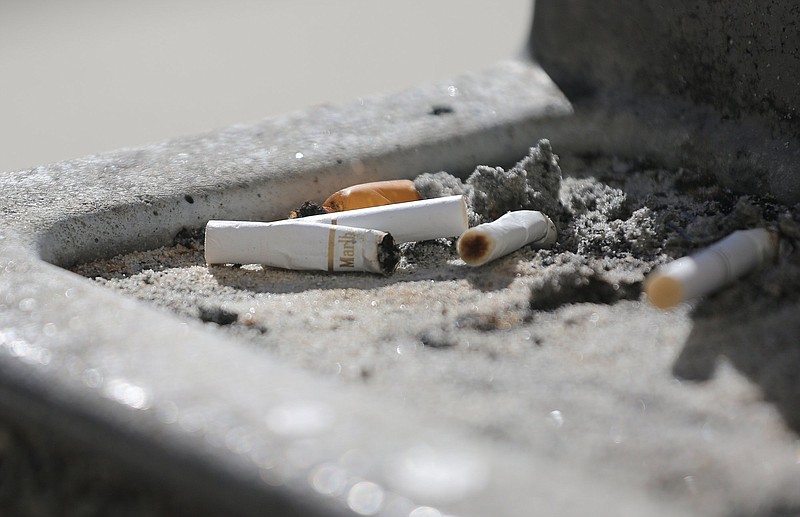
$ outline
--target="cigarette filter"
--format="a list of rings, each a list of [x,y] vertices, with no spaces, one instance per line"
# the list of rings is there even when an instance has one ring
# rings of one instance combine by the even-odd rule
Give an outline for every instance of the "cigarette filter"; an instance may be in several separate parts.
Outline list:
[[[357,209],[420,200],[421,198],[414,185],[413,181],[401,179],[397,180],[382,181],[359,184],[338,191],[330,196],[321,206],[328,212],[333,212]]]
[[[205,259],[208,264],[259,264],[297,270],[358,271],[388,274],[393,272],[399,260],[399,252],[391,235],[382,231],[301,221],[257,222],[229,221],[212,221],[206,225],[205,244]]]
[[[685,300],[710,293],[741,276],[774,257],[777,250],[777,236],[765,229],[750,229],[736,232],[707,248],[691,256],[678,259],[663,266],[649,276],[645,283],[645,291],[652,304],[660,308],[669,308]]]
[[[387,205],[305,217],[303,221],[374,229],[389,233],[393,236],[394,240],[399,243],[426,240],[444,237],[460,236],[468,227],[466,204],[463,196],[458,195]]]
[[[517,250],[529,243],[540,248],[550,246],[555,242],[557,235],[556,227],[546,215],[537,211],[521,210],[509,212],[492,222],[478,225],[464,232],[458,240],[457,249],[460,256],[468,265],[479,266]]]

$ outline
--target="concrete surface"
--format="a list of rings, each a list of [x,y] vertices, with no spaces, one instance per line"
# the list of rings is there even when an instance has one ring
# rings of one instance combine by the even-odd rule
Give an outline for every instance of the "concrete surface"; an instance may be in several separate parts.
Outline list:
[[[481,162],[496,163],[523,153],[542,123],[571,112],[568,103],[537,66],[511,62],[481,73],[336,108],[319,108],[306,113],[137,150],[129,150],[3,176],[4,212],[3,342],[9,352],[4,358],[4,402],[14,414],[57,421],[64,434],[88,441],[110,455],[121,456],[169,482],[197,486],[216,504],[234,505],[242,513],[302,504],[301,514],[347,511],[346,494],[336,493],[334,500],[319,495],[308,483],[307,472],[356,450],[370,468],[350,474],[376,484],[361,485],[385,495],[387,504],[404,493],[402,483],[395,492],[383,480],[382,464],[422,444],[432,447],[432,462],[452,471],[449,458],[477,466],[478,482],[467,478],[468,493],[451,505],[460,512],[507,511],[527,476],[536,476],[535,465],[510,453],[495,454],[490,444],[459,444],[458,433],[431,425],[421,429],[404,408],[386,408],[379,399],[368,403],[359,395],[334,389],[303,374],[276,366],[273,360],[236,345],[220,347],[225,340],[103,290],[42,260],[61,265],[169,243],[180,229],[201,227],[209,217],[273,219],[305,199],[358,181],[414,175],[434,168],[465,172]],[[279,419],[298,411],[311,421],[311,430],[270,430],[269,414]],[[308,433],[322,438],[298,467],[282,461],[289,444],[310,445]],[[232,447],[207,444],[238,432],[256,436],[257,442],[242,456]],[[605,501],[607,491],[584,486],[582,499],[567,498],[578,514],[597,497]],[[554,504],[549,494],[562,494],[571,485],[560,483],[530,494],[536,504]],[[634,497],[619,504],[635,509],[649,503]],[[443,116],[431,113],[434,105],[449,105],[452,111]],[[487,486],[483,486],[485,468],[495,472]],[[182,335],[178,349],[167,345]],[[546,466],[558,479],[560,467]],[[213,427],[216,439],[204,432]]]
[[[529,48],[535,57],[575,105],[578,116],[584,118],[584,125],[571,124],[564,138],[550,137],[556,145],[585,150],[599,146],[611,153],[650,155],[660,162],[714,171],[721,183],[736,191],[769,194],[790,205],[800,201],[800,133],[797,122],[800,84],[800,7],[788,2],[722,2],[703,5],[683,0],[667,4],[655,0],[610,6],[590,1],[564,2],[538,1]]]
[[[530,0],[509,0],[466,6],[457,0],[441,0],[435,3],[413,0],[400,3],[342,0],[334,4],[319,1],[239,0],[222,3],[206,0],[121,4],[90,0],[75,0],[68,5],[39,1],[25,2],[11,1],[0,3],[0,67],[6,80],[0,101],[0,172],[19,170],[119,148],[144,145],[175,137],[285,114],[319,104],[339,103],[379,93],[400,91],[422,83],[480,69],[519,53],[528,32],[532,6]],[[491,37],[473,37],[484,30],[491,33]]]
[[[509,166],[542,136],[550,136],[567,172],[589,177],[588,194],[619,188],[641,192],[642,182],[669,185],[640,201],[673,215],[653,221],[697,247],[723,229],[710,223],[716,215],[734,215],[736,225],[754,221],[778,225],[789,245],[798,239],[796,210],[759,197],[743,198],[720,187],[717,180],[744,176],[745,168],[719,175],[725,160],[705,161],[701,169],[685,168],[678,143],[704,138],[697,121],[721,119],[715,110],[675,96],[599,97],[572,105],[536,64],[512,61],[481,72],[339,107],[321,107],[286,117],[0,176],[4,196],[0,232],[0,401],[7,419],[21,424],[3,443],[18,445],[10,436],[58,436],[64,448],[41,456],[56,462],[75,454],[101,458],[87,465],[115,465],[164,488],[163,496],[241,515],[688,515],[790,515],[800,510],[797,426],[797,253],[789,247],[776,267],[706,301],[664,314],[620,295],[603,274],[625,279],[632,293],[646,268],[669,255],[669,247],[629,270],[610,260],[611,269],[558,277],[578,281],[555,308],[519,295],[559,290],[534,267],[567,267],[568,257],[623,260],[649,251],[628,242],[622,217],[647,222],[646,210],[581,220],[596,236],[557,253],[525,253],[495,265],[489,278],[446,263],[441,284],[423,267],[384,285],[369,277],[307,276],[264,272],[254,284],[248,269],[228,275],[237,311],[258,298],[255,316],[267,318],[297,302],[300,320],[263,320],[269,326],[289,325],[271,338],[290,351],[284,339],[303,339],[322,361],[340,334],[302,322],[302,315],[315,306],[347,328],[349,314],[380,292],[392,302],[367,316],[391,331],[405,313],[449,306],[475,340],[477,353],[461,342],[447,348],[447,333],[391,339],[378,336],[348,349],[363,356],[341,372],[358,380],[374,371],[385,380],[415,370],[420,381],[389,382],[391,389],[374,389],[301,370],[211,325],[175,316],[109,290],[60,267],[165,246],[201,227],[208,218],[275,219],[309,197],[317,198],[350,183],[445,170],[465,176],[478,164]],[[736,155],[729,138],[747,124],[735,119],[710,126],[731,130],[717,142],[722,154]],[[684,219],[676,190],[704,200],[703,214]],[[55,513],[74,493],[38,498],[38,513]],[[200,290],[183,294],[223,302],[202,291],[209,279],[201,269],[188,267]],[[545,3],[535,23],[569,24],[570,12],[548,15]],[[781,169],[767,192],[786,180],[786,201],[793,198],[791,169]],[[606,153],[621,155],[604,165],[590,163]],[[117,473],[111,486],[125,486],[125,475]],[[456,352],[463,362],[457,369],[447,359]]]
[[[799,390],[790,372],[800,365],[796,341],[800,325],[791,315],[798,311],[800,272],[796,252],[705,301],[684,305],[673,311],[658,311],[640,299],[642,278],[653,266],[690,252],[739,228],[776,225],[800,230],[799,214],[710,187],[698,190],[691,174],[600,157],[588,161],[562,155],[565,180],[559,182],[563,211],[552,209],[561,238],[553,250],[522,250],[479,269],[467,267],[448,241],[405,244],[399,269],[390,277],[286,271],[256,265],[207,267],[203,262],[203,236],[179,235],[177,245],[127,254],[76,266],[72,270],[116,291],[163,308],[190,323],[205,321],[209,330],[234,336],[251,348],[329,380],[381,398],[385,406],[413,408],[415,421],[425,427],[439,421],[529,459],[546,458],[572,471],[561,488],[569,499],[585,498],[586,478],[601,479],[617,497],[645,496],[654,506],[640,511],[706,515],[761,514],[795,507],[798,475],[796,432],[800,413],[793,403]],[[412,483],[407,488],[430,504],[435,494]],[[512,504],[486,513],[526,512]],[[533,200],[524,208],[538,208]]]

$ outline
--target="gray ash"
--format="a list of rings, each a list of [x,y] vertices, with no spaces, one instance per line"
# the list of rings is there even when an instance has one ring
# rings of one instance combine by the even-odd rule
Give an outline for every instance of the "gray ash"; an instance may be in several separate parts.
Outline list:
[[[519,260],[530,260],[555,269],[544,275],[548,280],[531,293],[531,310],[551,310],[563,304],[582,302],[609,303],[638,296],[644,275],[659,264],[690,254],[717,241],[736,230],[757,227],[769,227],[780,231],[790,255],[796,257],[800,244],[799,209],[790,210],[772,201],[748,195],[738,195],[718,185],[712,173],[681,168],[676,171],[661,169],[651,163],[600,156],[591,157],[569,156],[566,176],[563,180],[558,156],[554,154],[547,140],[541,140],[528,156],[508,171],[498,167],[480,166],[464,182],[444,172],[422,175],[414,181],[424,198],[464,193],[467,198],[471,225],[491,220],[510,210],[526,209],[539,210],[551,217],[559,228],[558,242],[552,250],[519,250]],[[730,310],[737,304],[744,304],[745,293],[756,291],[777,300],[791,298],[793,292],[800,292],[800,266],[784,259],[779,267],[744,278],[741,287],[726,290],[728,294],[711,297]],[[432,249],[409,247],[403,249],[409,263],[416,262],[414,256],[423,250],[428,259],[436,254]],[[610,275],[610,271],[625,272],[626,278]]]
[[[466,194],[471,190],[471,186],[465,184],[458,178],[446,172],[440,172],[423,174],[417,177],[414,181],[415,188],[422,198],[429,199],[454,195],[459,195]]]
[[[471,226],[494,220],[509,211],[525,209],[541,211],[553,218],[557,218],[563,211],[559,199],[559,192],[562,178],[557,156],[553,152],[549,141],[542,138],[535,147],[531,148],[528,156],[507,171],[500,167],[479,166],[463,183],[457,178],[445,172],[420,175],[415,181],[415,186],[423,198],[428,198],[462,194],[466,196]]]
[[[182,228],[175,236],[173,239],[173,244],[177,246],[182,246],[188,249],[192,249],[196,250],[201,249],[204,237],[204,229],[200,228],[191,229],[187,228]]]

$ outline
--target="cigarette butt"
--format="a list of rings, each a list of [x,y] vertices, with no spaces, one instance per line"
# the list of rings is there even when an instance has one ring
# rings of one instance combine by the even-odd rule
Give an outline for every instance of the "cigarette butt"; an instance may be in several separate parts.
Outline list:
[[[413,181],[407,180],[389,180],[359,184],[340,190],[333,194],[321,206],[328,212],[336,212],[420,200],[421,198],[414,185]]]
[[[207,264],[260,264],[288,269],[305,270],[321,270],[334,272],[347,271],[363,271],[390,275],[395,269],[399,260],[399,251],[391,235],[383,231],[300,221],[256,222],[211,220],[207,223],[205,237],[205,259]]]
[[[459,236],[468,228],[466,204],[462,195],[444,197],[379,206],[305,217],[303,221],[376,229],[391,234],[397,243],[409,242]]]
[[[672,307],[686,300],[711,293],[775,257],[778,244],[777,235],[765,229],[752,229],[734,232],[730,235],[696,254],[678,259],[663,266],[648,276],[645,282],[645,292],[651,303],[657,307],[664,309]]]
[[[557,237],[556,227],[547,216],[537,211],[521,210],[507,213],[494,221],[476,226],[464,232],[458,240],[457,249],[462,260],[471,266],[479,266],[517,250],[526,245],[531,244],[540,248],[552,245]]]

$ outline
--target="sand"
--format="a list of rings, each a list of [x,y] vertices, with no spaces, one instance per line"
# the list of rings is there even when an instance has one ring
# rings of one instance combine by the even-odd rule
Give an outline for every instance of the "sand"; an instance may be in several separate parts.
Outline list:
[[[644,491],[654,499],[679,500],[705,515],[764,514],[800,507],[799,475],[800,385],[799,311],[800,257],[800,209],[726,191],[705,171],[666,170],[653,163],[602,156],[556,156],[543,140],[513,169],[481,166],[464,182],[443,172],[418,178],[417,185],[426,197],[462,192],[470,199],[472,225],[514,208],[539,209],[552,217],[559,229],[559,240],[551,250],[524,249],[477,269],[463,264],[451,239],[404,244],[398,270],[391,276],[286,271],[254,265],[208,267],[203,263],[202,229],[189,229],[176,236],[174,246],[124,255],[74,267],[74,271],[108,287],[160,306],[181,318],[205,321],[209,332],[224,333],[295,366],[374,392],[389,404],[413,407],[422,426],[427,418],[446,419],[480,437],[518,448],[521,454],[547,456]],[[713,295],[662,312],[644,301],[640,287],[647,273],[657,266],[707,245],[735,230],[759,226],[773,228],[783,236],[778,261]]]

